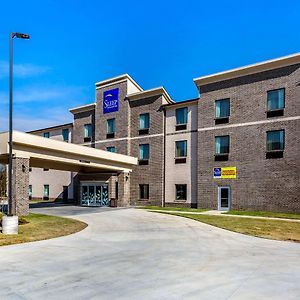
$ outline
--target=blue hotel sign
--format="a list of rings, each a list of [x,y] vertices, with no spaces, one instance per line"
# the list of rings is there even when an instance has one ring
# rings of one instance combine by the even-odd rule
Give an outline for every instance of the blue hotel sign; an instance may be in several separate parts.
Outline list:
[[[103,112],[104,114],[118,111],[119,90],[118,88],[107,91],[106,90],[103,94]]]

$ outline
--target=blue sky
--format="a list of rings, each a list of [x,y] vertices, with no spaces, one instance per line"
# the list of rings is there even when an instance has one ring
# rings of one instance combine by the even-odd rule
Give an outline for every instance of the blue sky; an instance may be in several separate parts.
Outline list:
[[[68,112],[69,108],[89,103],[95,100],[94,82],[125,73],[129,73],[145,90],[163,85],[174,100],[179,101],[195,97],[198,93],[191,79],[204,75],[260,61],[290,54],[300,51],[300,1],[264,1],[260,0],[242,1],[135,1],[118,0],[110,1],[82,0],[66,1],[35,0],[17,1],[10,0],[1,3],[0,22],[0,130],[7,130],[8,100],[8,35],[12,30],[31,34],[31,40],[14,40],[14,128],[20,130],[29,130],[72,121],[72,115]]]

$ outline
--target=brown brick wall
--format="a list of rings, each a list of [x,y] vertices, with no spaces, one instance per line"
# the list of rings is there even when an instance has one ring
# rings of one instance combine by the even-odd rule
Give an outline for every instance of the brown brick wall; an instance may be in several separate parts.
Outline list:
[[[163,134],[164,118],[163,112],[161,109],[162,100],[161,96],[156,96],[154,97],[130,101],[131,115],[131,134],[130,149],[131,147],[130,155],[137,157],[139,156],[139,144],[150,144],[150,154],[149,165],[142,165],[134,167],[131,176],[131,205],[161,205],[163,197],[163,172],[164,164],[163,141],[163,136],[150,136],[156,134]],[[138,132],[139,128],[139,115],[143,113],[150,113],[150,124],[149,135],[139,136]],[[149,184],[149,200],[139,200],[139,184]]]
[[[129,106],[128,102],[125,98],[127,94],[127,86],[126,82],[122,82],[122,83],[111,85],[108,87],[100,88],[96,90],[96,95],[97,103],[95,113],[95,138],[96,142],[100,140],[100,141],[107,140],[107,146],[113,146],[114,139],[106,139],[107,127],[107,120],[110,119],[115,118],[116,126],[115,139],[128,137],[129,129]],[[119,110],[116,112],[114,112],[103,114],[103,94],[104,92],[115,88],[119,88]],[[118,153],[123,154],[128,154],[129,151],[127,139],[118,144],[117,148],[119,148]],[[96,148],[101,149],[105,149],[102,143],[96,144]]]
[[[30,159],[26,158],[14,157],[13,162],[12,169],[13,167],[12,186],[12,201],[13,199],[12,209],[13,213],[19,216],[26,215],[29,213],[29,196],[28,192],[29,180],[29,160]]]
[[[217,209],[217,186],[231,185],[232,193],[232,208],[237,209],[300,212],[300,201],[299,197],[300,189],[300,166],[299,162],[300,144],[300,120],[283,120],[287,117],[299,116],[299,105],[300,93],[299,89],[300,65],[296,65],[275,70],[222,82],[201,87],[201,97],[199,103],[198,119],[201,128],[214,127],[214,100],[230,97],[231,101],[230,123],[226,125],[217,125],[218,129],[199,131],[198,136],[198,207]],[[266,130],[285,129],[285,144],[284,157],[276,159],[266,159]],[[286,106],[283,117],[270,118],[266,117],[267,90],[276,89],[283,87],[286,89]],[[225,162],[214,162],[214,156],[215,152],[214,137],[218,135],[226,135],[230,134],[230,149],[229,160]],[[237,179],[213,179],[213,167],[222,167],[225,166],[237,166]],[[235,127],[227,127],[233,124],[252,122],[261,121],[269,123]]]
[[[74,114],[73,132],[72,143],[79,144],[83,144],[84,142],[84,125],[87,124],[92,124],[92,138],[91,145],[94,140],[95,142],[95,113],[94,109],[89,111],[82,112],[80,113]]]

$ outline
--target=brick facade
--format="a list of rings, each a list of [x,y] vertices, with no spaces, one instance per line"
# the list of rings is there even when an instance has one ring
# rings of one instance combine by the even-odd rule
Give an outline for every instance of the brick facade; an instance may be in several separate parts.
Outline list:
[[[299,89],[300,65],[291,66],[220,82],[200,87],[201,96],[198,117],[199,123],[198,144],[198,207],[217,209],[217,186],[230,186],[232,195],[232,209],[260,210],[300,212],[299,195],[300,191],[299,164],[300,136],[300,120],[284,119],[300,115],[299,106],[300,93]],[[285,129],[285,148],[283,158],[271,159],[266,159],[266,130]],[[284,87],[286,91],[284,117],[267,118],[266,114],[267,96],[267,91]],[[230,98],[230,120],[228,124],[214,125],[214,111],[215,100]],[[230,152],[228,161],[214,162],[215,146],[215,136],[230,135]],[[213,167],[237,166],[237,179],[213,179]]]
[[[13,157],[12,170],[13,170],[12,177],[12,199],[13,201],[12,206],[12,210],[13,214],[18,216],[27,215],[29,212],[28,194],[29,178],[29,158]]]

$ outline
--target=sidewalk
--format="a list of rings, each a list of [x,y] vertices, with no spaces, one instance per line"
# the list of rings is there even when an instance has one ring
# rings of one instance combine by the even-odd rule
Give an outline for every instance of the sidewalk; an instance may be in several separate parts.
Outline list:
[[[290,219],[284,218],[268,217],[252,216],[240,215],[236,215],[224,214],[224,211],[213,210],[200,212],[194,212],[180,211],[164,210],[146,209],[147,210],[153,212],[159,212],[174,213],[179,214],[177,213],[186,214],[206,215],[217,216],[227,217],[246,218],[254,219],[273,220],[281,221],[296,222],[300,222],[300,219]]]

